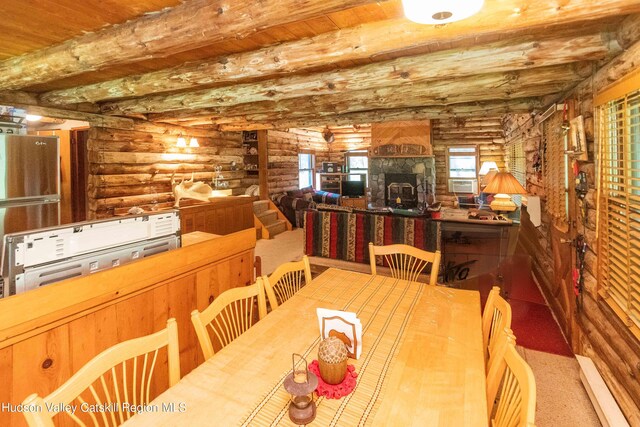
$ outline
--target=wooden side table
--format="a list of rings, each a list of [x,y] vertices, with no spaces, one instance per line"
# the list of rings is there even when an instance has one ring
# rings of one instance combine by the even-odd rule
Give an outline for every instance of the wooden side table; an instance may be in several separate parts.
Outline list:
[[[350,198],[342,197],[341,200],[341,205],[344,206],[357,208],[366,209],[367,207],[367,201],[366,197],[354,197]]]

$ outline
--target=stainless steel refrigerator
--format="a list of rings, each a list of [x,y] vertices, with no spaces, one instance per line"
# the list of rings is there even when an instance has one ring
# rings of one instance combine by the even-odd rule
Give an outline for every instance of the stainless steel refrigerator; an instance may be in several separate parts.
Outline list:
[[[60,199],[60,161],[58,136],[48,136],[6,135],[0,135],[0,239],[6,234],[57,225],[60,223],[59,207]]]

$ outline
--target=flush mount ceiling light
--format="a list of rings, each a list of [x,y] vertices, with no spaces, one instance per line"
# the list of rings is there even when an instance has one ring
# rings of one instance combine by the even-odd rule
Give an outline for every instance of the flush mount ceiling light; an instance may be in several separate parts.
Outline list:
[[[479,12],[485,0],[402,0],[405,16],[412,21],[421,24],[443,24],[458,21],[469,17]]]
[[[42,116],[36,115],[27,114],[25,118],[28,122],[33,122],[40,121],[42,118]]]

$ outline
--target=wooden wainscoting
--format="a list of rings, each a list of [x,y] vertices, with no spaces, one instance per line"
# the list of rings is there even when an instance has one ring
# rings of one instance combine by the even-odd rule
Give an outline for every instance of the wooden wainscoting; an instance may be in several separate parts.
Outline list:
[[[246,230],[160,254],[113,269],[91,275],[54,284],[22,294],[0,300],[0,402],[18,404],[34,391],[44,397],[59,386],[93,357],[107,348],[125,340],[150,334],[164,328],[169,317],[177,318],[179,333],[181,374],[185,375],[204,360],[189,315],[193,309],[203,310],[219,294],[230,287],[243,286],[252,282],[255,239],[255,230]],[[151,390],[155,396],[167,388],[166,352],[160,355]],[[22,414],[0,411],[0,425],[25,426]]]
[[[179,208],[181,221],[181,229],[182,233],[189,233],[195,231],[200,231],[214,234],[223,235],[254,227],[254,220],[253,201],[257,200],[257,197],[235,197],[231,196],[221,198],[212,202],[197,204]]]

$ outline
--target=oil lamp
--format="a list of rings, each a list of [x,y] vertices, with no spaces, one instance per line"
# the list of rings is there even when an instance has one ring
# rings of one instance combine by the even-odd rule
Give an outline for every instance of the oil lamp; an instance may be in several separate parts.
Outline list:
[[[284,386],[286,390],[291,396],[291,402],[289,406],[289,416],[292,422],[298,425],[310,424],[315,418],[316,414],[316,405],[313,399],[313,393],[318,385],[318,380],[315,374],[309,371],[306,359],[300,355],[293,353],[292,358],[293,370],[284,380]],[[304,361],[304,369],[301,369],[295,365],[301,365],[301,361]],[[298,362],[296,364],[296,355]]]

